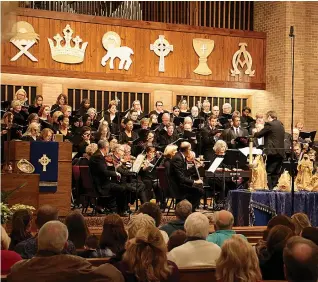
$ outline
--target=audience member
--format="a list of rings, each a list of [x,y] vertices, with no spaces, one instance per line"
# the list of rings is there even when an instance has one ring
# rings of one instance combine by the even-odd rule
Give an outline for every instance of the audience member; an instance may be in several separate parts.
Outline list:
[[[7,233],[5,229],[1,226],[1,275],[6,275],[9,273],[10,269],[14,264],[22,259],[20,255],[13,251],[8,250],[11,240]]]
[[[135,238],[130,240],[127,245],[127,249],[123,257],[123,261],[114,265],[122,272],[122,273],[125,278],[125,282],[133,282],[137,281],[142,282],[155,282],[159,281],[166,282],[175,282],[179,281],[179,272],[177,267],[174,263],[167,260],[167,248],[159,229],[152,225],[147,225],[137,231]]]
[[[139,229],[143,228],[146,226],[151,225],[155,226],[155,222],[153,218],[146,214],[140,213],[135,216],[132,217],[128,224],[127,233],[128,231],[128,239],[136,238],[135,237]]]
[[[181,230],[176,230],[170,235],[169,240],[167,245],[168,251],[169,252],[176,247],[183,245],[185,242],[187,237],[185,231]]]
[[[302,238],[298,236],[294,236],[288,240],[285,248],[283,254],[283,259],[285,266],[285,273],[286,279],[290,282],[317,282],[318,276],[318,247],[312,241]]]
[[[205,215],[198,212],[195,212],[189,215],[184,225],[187,237],[186,243],[180,246],[173,249],[168,255],[168,259],[176,263],[178,267],[208,266],[215,266],[216,262],[220,255],[221,251],[220,247],[213,243],[205,241],[209,233],[209,220]]]
[[[304,228],[301,234],[302,237],[306,239],[310,240],[316,244],[318,247],[318,228],[316,227],[308,227]]]
[[[22,209],[15,211],[12,218],[12,228],[10,236],[11,240],[10,247],[9,245],[9,250],[14,250],[15,246],[19,243],[23,241],[32,237],[31,230],[32,214],[29,210],[25,209]]]
[[[84,258],[95,258],[96,256],[96,250],[99,249],[99,238],[95,235],[89,235],[86,239],[84,247],[85,250],[82,252],[77,252],[77,256],[78,255]]]
[[[311,224],[307,215],[303,213],[297,213],[293,215],[292,215],[291,219],[295,226],[295,235],[296,235],[300,236],[302,231],[305,227],[311,227]]]
[[[8,281],[21,282],[31,277],[33,282],[53,282],[60,281],[58,282],[81,281],[124,281],[122,276],[111,264],[105,264],[97,268],[93,267],[86,259],[75,256],[60,254],[67,243],[68,233],[67,227],[59,221],[49,221],[42,226],[38,235],[38,251],[35,257],[31,259],[22,261],[16,264],[12,267],[11,272],[8,276]]]
[[[222,246],[221,253],[219,258],[216,263],[216,280],[224,282],[257,282],[261,281],[261,274],[258,263],[258,259],[255,252],[250,244],[239,235],[234,235],[227,239]]]
[[[100,248],[97,252],[99,257],[108,257],[115,256],[117,260],[121,260],[122,256],[125,251],[125,245],[127,241],[128,237],[127,233],[125,230],[123,221],[119,215],[116,214],[106,215],[104,222],[103,229],[100,239]]]
[[[231,212],[224,210],[220,210],[222,211],[216,212],[214,214],[214,219],[215,225],[214,223],[215,232],[209,235],[207,239],[207,241],[214,243],[221,247],[225,241],[237,233],[232,229],[234,222],[234,218]],[[240,236],[246,240],[247,240],[245,236],[241,234]]]
[[[289,228],[285,226],[281,225],[277,225],[270,230],[267,240],[266,248],[263,248],[258,254],[259,261],[262,274],[263,280],[284,280],[285,276],[284,277],[283,256],[283,250],[286,244],[288,239],[294,235],[293,231]]]
[[[35,221],[37,229],[40,230],[41,227],[46,223],[50,221],[57,220],[58,218],[58,212],[56,208],[49,205],[43,205],[38,209],[37,214]],[[29,259],[33,257],[37,253],[38,247],[37,240],[37,233],[36,236],[28,239],[20,243],[15,247],[15,251],[20,254],[23,259]],[[76,250],[74,244],[70,241],[68,241],[67,244],[62,251],[62,253],[67,254],[71,254],[75,255],[76,254]]]
[[[164,225],[159,228],[159,229],[164,231],[168,234],[169,238],[173,232],[177,230],[184,230],[184,225],[185,221],[187,218],[192,212],[192,204],[187,200],[183,200],[177,204],[175,210],[176,220],[171,221]]]
[[[155,226],[158,227],[160,226],[161,221],[162,217],[162,213],[160,207],[154,203],[148,202],[146,202],[139,207],[138,212],[139,213],[147,214],[153,218],[155,222]],[[161,231],[161,232],[165,242],[167,243],[169,239],[169,238],[166,232],[162,230]]]
[[[88,234],[89,236],[89,231],[87,226],[85,220],[84,216],[79,212],[78,211],[74,211],[72,212],[66,216],[65,223],[68,229],[69,238],[67,239],[69,240],[73,243],[76,249],[84,249],[84,247]]]

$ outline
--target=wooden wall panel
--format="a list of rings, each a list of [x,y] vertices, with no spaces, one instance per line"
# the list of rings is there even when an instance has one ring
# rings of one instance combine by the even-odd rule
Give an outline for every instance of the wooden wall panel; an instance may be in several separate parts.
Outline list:
[[[207,86],[256,89],[265,89],[265,34],[256,32],[252,32],[168,24],[122,20],[72,14],[24,9],[20,9],[18,20],[24,20],[32,24],[35,30],[40,36],[40,41],[29,50],[39,61],[34,63],[25,56],[20,57],[15,63],[9,60],[18,52],[17,48],[10,43],[2,43],[2,72],[37,75],[69,77],[124,81]],[[67,23],[74,31],[73,37],[79,35],[83,41],[88,43],[83,63],[74,65],[55,62],[51,57],[50,49],[47,38],[53,38],[57,33],[61,34]],[[102,58],[106,53],[101,41],[103,36],[107,31],[115,31],[120,35],[122,42],[121,46],[127,46],[133,49],[134,53],[131,57],[133,62],[129,70],[118,70],[119,59],[115,59],[115,70],[109,70],[109,63],[103,68],[100,63]],[[240,76],[232,77],[230,73],[232,57],[239,47],[240,41],[248,44],[247,48],[253,59],[253,67],[256,71],[254,77],[243,75],[244,69]],[[193,73],[198,64],[199,59],[194,50],[192,44],[193,38],[205,38],[214,40],[215,44],[214,50],[208,58],[208,64],[212,71],[212,75],[204,76]],[[165,58],[165,73],[158,73],[159,58],[149,47],[162,33],[174,47],[174,51]]]

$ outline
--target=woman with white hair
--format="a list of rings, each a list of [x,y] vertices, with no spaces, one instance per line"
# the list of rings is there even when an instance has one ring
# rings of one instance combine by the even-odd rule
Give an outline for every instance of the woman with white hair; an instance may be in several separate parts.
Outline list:
[[[38,123],[32,122],[28,127],[26,131],[22,136],[22,140],[25,141],[34,142],[32,141],[37,141],[39,137],[40,133],[40,124]]]
[[[13,251],[9,251],[8,249],[11,241],[11,239],[8,235],[5,229],[1,225],[1,275],[7,275],[10,271],[11,266],[15,265],[14,264],[22,259],[20,255]]]
[[[187,218],[184,225],[184,230],[185,228],[187,238],[186,242],[182,245],[171,250],[168,255],[168,259],[176,263],[179,268],[182,267],[207,266],[215,266],[216,262],[219,257],[221,253],[221,248],[215,244],[205,241],[209,233],[209,221],[207,217],[203,214],[199,212],[195,212],[190,215]]]
[[[13,100],[11,103],[12,110],[13,114],[13,123],[18,125],[23,126],[26,124],[26,118],[21,111],[22,107],[22,105],[20,101],[18,100]]]

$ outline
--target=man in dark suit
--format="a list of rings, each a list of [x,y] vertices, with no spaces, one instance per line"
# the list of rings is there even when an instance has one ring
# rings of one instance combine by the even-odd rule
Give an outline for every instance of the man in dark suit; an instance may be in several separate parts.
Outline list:
[[[97,193],[103,196],[115,196],[117,205],[117,213],[122,214],[125,207],[125,200],[126,196],[125,191],[125,187],[117,183],[111,183],[111,177],[116,178],[122,176],[118,172],[112,171],[107,168],[105,157],[109,151],[109,145],[108,141],[104,140],[100,140],[98,143],[98,150],[91,157],[89,161],[89,167]]]
[[[239,116],[235,116],[233,117],[232,118],[233,126],[232,126],[229,128],[224,130],[221,139],[222,139],[227,143],[228,147],[228,148],[233,149],[241,148],[242,146],[241,144],[237,144],[235,140],[238,137],[246,137],[249,135],[247,129],[241,128],[240,125],[241,121]],[[245,145],[248,146],[248,144]]]
[[[203,193],[202,179],[195,180],[191,179],[189,175],[193,172],[187,169],[187,165],[186,158],[190,156],[191,152],[191,144],[188,142],[182,142],[180,146],[180,151],[175,154],[171,161],[170,168],[169,178],[169,182],[177,200],[179,201],[185,199],[191,202],[194,211],[198,206]]]
[[[220,136],[221,134],[219,130],[218,121],[218,120],[217,116],[211,115],[208,119],[208,126],[204,127],[201,132],[202,136],[202,152],[204,156],[205,160],[212,160],[214,155],[214,151],[213,148],[216,142]]]
[[[284,140],[285,130],[283,125],[277,118],[277,113],[274,111],[270,111],[266,113],[268,122],[266,122],[263,129],[258,132],[254,133],[254,137],[261,138],[259,137],[264,137],[264,153],[267,154],[267,159],[266,168],[269,188],[272,189],[276,186],[279,176],[284,155]]]

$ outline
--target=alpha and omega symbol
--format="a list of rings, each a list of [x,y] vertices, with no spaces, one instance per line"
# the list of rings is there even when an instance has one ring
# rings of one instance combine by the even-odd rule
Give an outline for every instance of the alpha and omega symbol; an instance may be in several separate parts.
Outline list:
[[[171,52],[173,51],[173,45],[169,45],[171,44],[165,39],[164,35],[159,35],[159,38],[153,43],[155,44],[150,44],[150,49],[152,52],[153,50],[155,54],[160,57],[159,62],[159,72],[164,72],[165,70],[164,58]]]
[[[233,71],[232,69],[231,72],[231,76],[239,75],[240,74],[240,70],[238,68],[238,64],[243,69],[246,64],[246,67],[245,74],[251,76],[251,77],[254,76],[255,72],[255,70],[251,71],[252,65],[252,58],[250,54],[246,49],[247,44],[245,43],[239,43],[240,49],[234,53],[232,60]],[[241,59],[242,55],[244,59],[244,60]]]
[[[51,159],[48,158],[46,154],[42,154],[44,155],[38,160],[39,162],[43,167],[43,170],[45,173],[47,165],[51,162]]]

